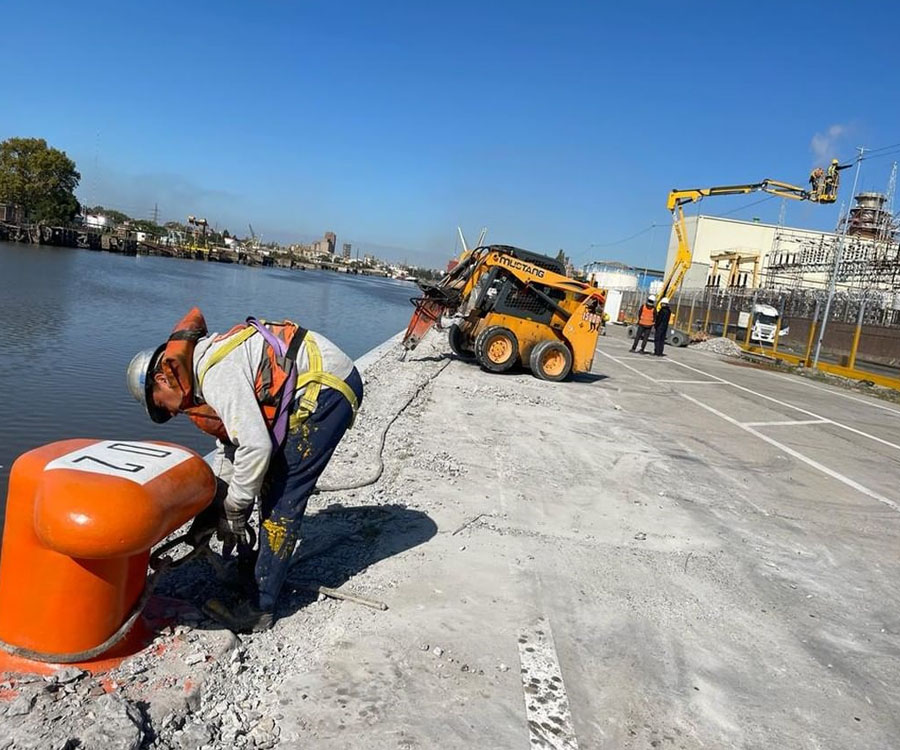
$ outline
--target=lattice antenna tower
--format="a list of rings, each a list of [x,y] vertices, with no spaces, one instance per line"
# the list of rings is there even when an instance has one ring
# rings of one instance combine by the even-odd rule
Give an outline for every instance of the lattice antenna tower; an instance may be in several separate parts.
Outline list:
[[[894,201],[896,190],[898,163],[894,162],[891,170],[886,193],[884,221],[881,228],[880,235],[880,239],[884,239],[889,240],[893,239],[893,234],[896,224],[894,212]]]

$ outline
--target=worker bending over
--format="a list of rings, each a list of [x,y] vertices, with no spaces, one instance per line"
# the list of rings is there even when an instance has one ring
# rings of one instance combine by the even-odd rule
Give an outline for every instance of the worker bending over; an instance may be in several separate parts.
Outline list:
[[[664,356],[664,350],[671,312],[669,305],[669,298],[663,297],[660,301],[660,305],[656,315],[654,346],[654,356]]]
[[[817,198],[822,194],[824,177],[824,170],[820,167],[815,167],[811,172],[809,177],[810,189],[810,193]]]
[[[639,339],[641,343],[640,353],[645,353],[645,349],[651,332],[656,322],[655,295],[649,295],[646,301],[640,308],[638,318],[638,325],[631,348],[632,352],[636,351]]]
[[[324,336],[304,329],[288,321],[273,323],[250,318],[223,334],[209,334],[202,313],[195,307],[176,325],[166,344],[139,352],[127,367],[127,386],[155,423],[162,423],[182,412],[200,429],[218,439],[213,468],[219,480],[218,503],[197,517],[191,531],[195,538],[215,528],[225,548],[238,547],[239,565],[254,570],[244,597],[233,603],[208,602],[208,609],[235,632],[267,630],[273,623],[276,602],[289,568],[309,496],[352,420],[363,397],[363,383],[351,359]],[[258,551],[251,550],[247,521],[258,498],[260,530]]]

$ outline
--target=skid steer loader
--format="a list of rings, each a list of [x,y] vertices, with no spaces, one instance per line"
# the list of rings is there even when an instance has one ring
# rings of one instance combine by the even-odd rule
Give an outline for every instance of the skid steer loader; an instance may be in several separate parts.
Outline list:
[[[590,371],[602,320],[605,292],[588,284],[566,277],[563,265],[553,258],[506,245],[489,245],[464,253],[458,265],[436,284],[419,284],[424,296],[411,300],[416,308],[404,337],[404,347],[413,350],[432,325],[440,327],[442,316],[458,316],[448,331],[450,349],[459,357],[476,360],[485,370],[502,373],[520,363],[541,379],[560,382],[570,374]]]

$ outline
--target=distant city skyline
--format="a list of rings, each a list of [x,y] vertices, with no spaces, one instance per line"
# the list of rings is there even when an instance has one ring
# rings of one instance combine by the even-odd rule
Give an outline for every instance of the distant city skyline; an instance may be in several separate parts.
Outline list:
[[[838,4],[694,4],[689,11],[670,4],[456,3],[224,4],[201,0],[190,5],[160,0],[149,15],[145,6],[106,2],[80,6],[57,0],[37,4],[11,0],[3,6],[9,28],[40,29],[40,36],[9,34],[4,40],[6,80],[17,82],[0,113],[0,137],[36,136],[69,153],[83,173],[78,198],[148,219],[157,205],[161,221],[198,215],[241,235],[251,222],[258,234],[282,242],[309,241],[330,229],[357,249],[438,267],[457,249],[456,225],[472,235],[488,225],[488,240],[553,254],[562,247],[576,264],[603,258],[659,268],[664,261],[669,222],[664,200],[670,188],[750,182],[769,177],[804,185],[811,166],[834,157],[850,161],[858,144],[878,148],[900,141],[897,100],[885,95],[891,60],[889,46],[873,41],[871,17]],[[781,202],[751,196],[703,202],[702,212],[777,221]],[[815,229],[833,229],[841,201],[831,208],[789,204],[786,222]],[[884,191],[893,154],[887,150],[863,165],[861,189]],[[900,9],[893,4],[878,8],[879,27],[896,28]]]

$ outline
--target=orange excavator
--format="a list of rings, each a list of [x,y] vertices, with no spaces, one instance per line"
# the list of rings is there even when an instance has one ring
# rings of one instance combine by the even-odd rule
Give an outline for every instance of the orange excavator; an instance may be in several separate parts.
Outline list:
[[[458,264],[436,284],[419,284],[424,296],[411,300],[416,307],[403,340],[406,349],[414,349],[427,331],[436,325],[440,329],[443,316],[457,316],[448,329],[450,347],[459,358],[476,360],[485,370],[504,373],[520,362],[541,380],[561,381],[571,374],[590,371],[603,320],[605,291],[566,276],[564,266],[556,259],[507,245],[488,245],[464,252]]]

